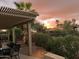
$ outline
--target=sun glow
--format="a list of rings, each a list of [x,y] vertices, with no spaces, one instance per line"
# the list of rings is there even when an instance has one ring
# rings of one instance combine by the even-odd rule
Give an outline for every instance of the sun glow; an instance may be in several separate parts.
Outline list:
[[[60,18],[51,18],[47,19],[40,20],[42,19],[37,20],[38,23],[39,21],[39,23],[44,25],[47,29],[56,29],[57,28],[57,24],[56,20],[59,20],[60,24],[61,22],[62,24],[64,19]]]
[[[51,24],[46,22],[45,24],[44,22],[44,26],[49,29],[50,28],[55,28],[57,26],[55,24]]]
[[[56,24],[57,26],[56,21],[56,19],[59,20],[56,18],[50,18],[52,19],[47,19],[43,21],[44,26],[49,29],[52,28],[52,29],[57,27]]]

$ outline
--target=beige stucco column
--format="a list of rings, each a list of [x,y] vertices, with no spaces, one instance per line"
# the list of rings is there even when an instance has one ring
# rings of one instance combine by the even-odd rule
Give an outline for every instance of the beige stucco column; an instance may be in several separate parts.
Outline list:
[[[10,39],[10,32],[9,29],[7,35],[8,33],[8,42]]]
[[[32,42],[31,31],[31,23],[28,23],[28,37],[29,41],[28,39],[29,48],[28,51],[29,49],[29,53],[30,57],[32,54]]]
[[[12,33],[13,43],[15,43],[16,42],[15,37],[16,39],[15,34],[15,28],[16,27],[12,28]]]

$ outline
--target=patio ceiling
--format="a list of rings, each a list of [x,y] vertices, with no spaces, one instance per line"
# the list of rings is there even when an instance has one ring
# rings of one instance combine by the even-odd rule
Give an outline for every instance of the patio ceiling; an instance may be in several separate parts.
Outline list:
[[[30,21],[35,19],[37,15],[38,17],[38,14],[36,13],[31,12],[27,12],[19,10],[9,8],[5,7],[1,7],[0,10],[0,29],[6,29],[12,27],[12,26],[24,23],[30,22]]]

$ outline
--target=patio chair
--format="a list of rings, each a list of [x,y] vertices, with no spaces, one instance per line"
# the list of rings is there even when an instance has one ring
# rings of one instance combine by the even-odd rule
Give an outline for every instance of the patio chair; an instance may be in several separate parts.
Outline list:
[[[18,59],[20,59],[20,52],[19,54],[20,50],[20,45],[19,44],[15,44],[12,49],[13,49],[13,52],[12,57],[15,57],[17,59],[18,56]]]
[[[13,53],[12,52],[12,57],[15,57],[17,59],[18,56],[18,59],[20,59],[19,53],[20,51],[20,44],[12,43],[8,44],[7,44],[10,49],[11,47],[11,49]]]
[[[1,49],[0,52],[0,59],[7,58],[8,59],[12,59],[11,54],[11,49],[7,48],[5,49]]]

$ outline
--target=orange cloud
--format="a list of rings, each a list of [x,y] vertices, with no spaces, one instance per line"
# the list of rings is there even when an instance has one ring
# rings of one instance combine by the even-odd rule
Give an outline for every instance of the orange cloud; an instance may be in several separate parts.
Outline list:
[[[60,17],[65,18],[70,16],[68,15],[70,15],[74,14],[75,13],[79,13],[79,0],[20,0],[23,1],[27,1],[25,2],[29,1],[32,2],[33,6],[33,10],[34,9],[38,12],[40,16],[38,17],[41,19],[51,18],[56,17]],[[74,17],[76,16],[72,15],[74,16]],[[70,18],[71,17],[72,17],[71,15]]]

